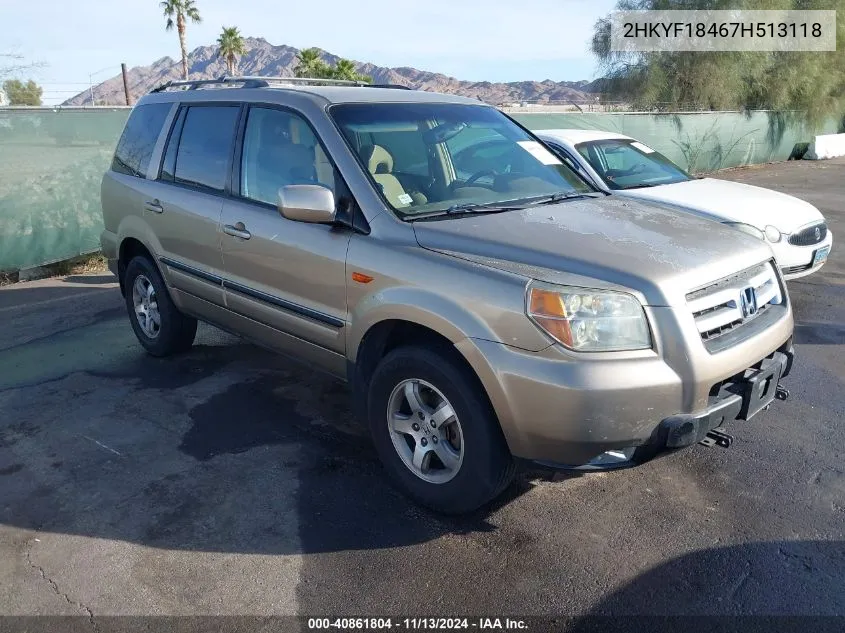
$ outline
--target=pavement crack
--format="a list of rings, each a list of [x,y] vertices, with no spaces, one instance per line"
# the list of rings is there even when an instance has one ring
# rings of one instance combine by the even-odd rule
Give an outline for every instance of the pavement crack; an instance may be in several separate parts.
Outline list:
[[[98,631],[98,628],[93,611],[89,607],[82,603],[74,600],[66,593],[61,590],[56,582],[45,572],[44,568],[33,561],[31,555],[31,548],[26,549],[26,557],[28,565],[39,574],[40,578],[48,584],[56,595],[65,600],[66,603],[85,613],[94,631]]]

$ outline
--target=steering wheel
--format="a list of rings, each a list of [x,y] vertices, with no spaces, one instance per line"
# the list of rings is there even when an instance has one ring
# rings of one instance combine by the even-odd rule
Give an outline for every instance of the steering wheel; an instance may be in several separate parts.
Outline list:
[[[495,171],[490,169],[485,169],[474,173],[464,182],[462,186],[470,186],[476,182],[476,181],[485,176],[491,176],[495,177],[497,175]]]
[[[643,163],[637,163],[629,169],[624,171],[621,175],[627,176],[634,175],[638,174],[646,170],[647,166]]]

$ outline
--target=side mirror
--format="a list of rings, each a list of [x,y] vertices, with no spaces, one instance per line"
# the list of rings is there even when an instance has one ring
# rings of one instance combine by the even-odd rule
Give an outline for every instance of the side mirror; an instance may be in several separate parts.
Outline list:
[[[333,192],[325,186],[300,184],[283,186],[279,191],[278,209],[281,215],[290,220],[311,223],[333,223],[336,218],[336,206]]]

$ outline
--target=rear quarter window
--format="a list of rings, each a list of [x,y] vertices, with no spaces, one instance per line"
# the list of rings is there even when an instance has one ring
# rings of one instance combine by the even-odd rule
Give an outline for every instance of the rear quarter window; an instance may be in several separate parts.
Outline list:
[[[195,105],[188,108],[178,145],[175,167],[175,182],[222,192],[225,186],[240,107],[238,106]]]
[[[117,146],[111,167],[114,172],[145,178],[148,165],[165,120],[172,106],[169,102],[135,106],[131,113]]]

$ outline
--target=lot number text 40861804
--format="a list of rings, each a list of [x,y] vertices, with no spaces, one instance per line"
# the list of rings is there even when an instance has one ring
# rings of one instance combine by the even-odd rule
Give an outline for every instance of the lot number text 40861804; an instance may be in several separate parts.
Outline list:
[[[508,618],[498,618],[494,617],[476,618],[423,617],[403,618],[354,617],[350,618],[308,618],[307,624],[308,630],[370,631],[395,629],[432,631],[465,630],[503,631],[528,630],[528,625],[524,620]]]

